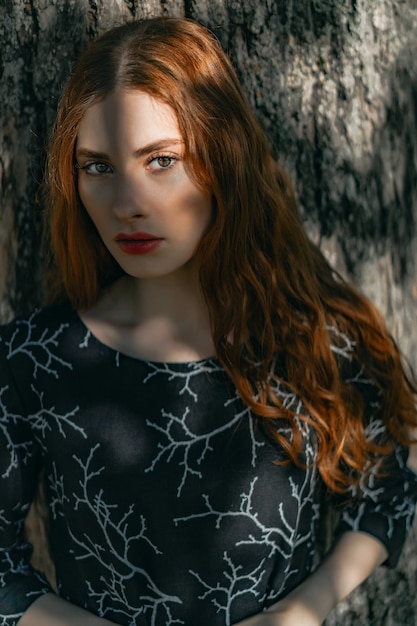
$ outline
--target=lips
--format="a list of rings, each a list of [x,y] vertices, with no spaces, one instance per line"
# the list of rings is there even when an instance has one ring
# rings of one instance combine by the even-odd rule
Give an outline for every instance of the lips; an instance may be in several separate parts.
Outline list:
[[[123,252],[127,254],[138,255],[147,254],[157,249],[162,243],[163,239],[155,236],[154,234],[138,232],[136,233],[119,233],[114,239]]]

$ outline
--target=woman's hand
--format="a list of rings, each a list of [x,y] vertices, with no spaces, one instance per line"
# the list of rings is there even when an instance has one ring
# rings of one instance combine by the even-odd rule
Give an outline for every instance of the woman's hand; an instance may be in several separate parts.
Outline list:
[[[313,614],[309,611],[301,604],[286,598],[266,611],[255,615],[234,625],[237,626],[319,626],[322,622]]]
[[[283,599],[270,607],[265,611],[240,622],[234,626],[320,626],[333,608],[372,573],[387,557],[386,548],[376,539],[366,533],[349,531],[342,535],[338,542],[319,568]]]
[[[76,606],[69,603],[52,593],[47,593],[39,598],[32,604],[19,621],[17,626],[114,626],[118,626],[114,622],[98,617]]]

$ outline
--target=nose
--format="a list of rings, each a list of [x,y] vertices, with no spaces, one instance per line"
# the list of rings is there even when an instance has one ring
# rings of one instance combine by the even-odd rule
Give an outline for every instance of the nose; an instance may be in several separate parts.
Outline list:
[[[115,216],[121,220],[128,220],[142,218],[146,215],[145,200],[142,186],[136,175],[132,172],[130,173],[119,173],[116,184],[114,193],[112,210]]]

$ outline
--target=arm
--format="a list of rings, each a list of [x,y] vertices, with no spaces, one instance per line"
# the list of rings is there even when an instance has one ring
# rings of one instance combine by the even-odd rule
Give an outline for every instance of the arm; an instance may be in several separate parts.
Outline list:
[[[31,558],[32,548],[26,539],[24,531],[24,521],[35,493],[42,464],[41,450],[33,433],[30,417],[26,409],[24,399],[24,390],[28,379],[19,379],[20,368],[13,370],[8,356],[9,352],[10,334],[8,327],[3,327],[0,332],[0,622],[1,626],[104,626],[114,626],[113,622],[98,617],[62,599],[54,594],[46,578],[31,566]],[[18,382],[22,382],[22,394],[18,390]]]
[[[39,596],[51,591],[51,587],[43,576],[32,568],[30,562],[32,549],[25,539],[23,524],[36,488],[41,464],[39,450],[35,441],[9,369],[9,364],[0,342],[0,623],[4,626],[15,626],[29,605]]]
[[[282,600],[273,605],[265,612],[240,622],[238,626],[319,626],[334,607],[361,583],[382,563],[386,560],[388,552],[382,543],[367,533],[357,532],[346,532],[340,538],[331,552],[318,569]]]
[[[81,623],[84,626],[115,626],[115,623],[98,617],[84,610],[69,603],[52,593],[48,593],[40,597],[32,604],[19,621],[17,626],[80,626]]]
[[[417,470],[417,445],[408,458],[408,449],[398,444],[391,455],[380,458],[379,463],[364,472],[360,489],[351,488],[351,501],[344,504],[338,531],[339,538],[332,550],[318,569],[285,597],[262,613],[240,622],[238,626],[319,626],[333,608],[361,583],[382,563],[390,567],[395,567],[404,541],[413,521],[417,496],[417,476],[412,472]],[[385,436],[386,430],[382,421],[378,418],[379,394],[369,381],[358,375],[351,379],[364,386],[365,412],[365,433],[368,440],[375,441]]]

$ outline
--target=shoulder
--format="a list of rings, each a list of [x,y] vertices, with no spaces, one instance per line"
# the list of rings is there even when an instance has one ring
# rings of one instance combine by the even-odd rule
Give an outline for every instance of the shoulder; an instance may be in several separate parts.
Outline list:
[[[328,333],[330,348],[335,355],[337,360],[341,363],[350,363],[354,359],[357,352],[357,346],[355,340],[351,337],[349,333],[343,330],[335,323],[331,323],[326,326],[327,333]]]
[[[12,321],[0,327],[0,354],[1,362],[20,375],[25,372],[35,378],[41,370],[49,372],[53,364],[57,364],[62,361],[62,355],[68,351],[67,347],[73,344],[72,338],[75,332],[80,333],[80,321],[76,313],[69,304],[60,304],[35,310],[28,314],[17,317]]]
[[[349,332],[343,330],[335,324],[327,326],[331,351],[335,357],[341,382],[349,390],[349,393],[360,394],[367,404],[371,403],[376,406],[381,399],[381,389],[371,372],[372,357],[364,351],[363,345],[358,345],[357,340],[353,338]]]
[[[24,315],[19,316],[7,323],[0,325],[0,344],[9,345],[11,341],[17,344],[23,341],[35,341],[71,325],[76,321],[76,313],[67,302],[62,304],[49,306],[42,308],[36,309]]]
[[[347,378],[351,379],[353,375],[362,374],[368,369],[368,362],[372,357],[364,351],[364,347],[358,343],[357,339],[352,336],[352,333],[343,329],[335,323],[326,326],[329,339],[329,343],[330,349],[334,356],[339,367],[340,373],[343,379]]]

